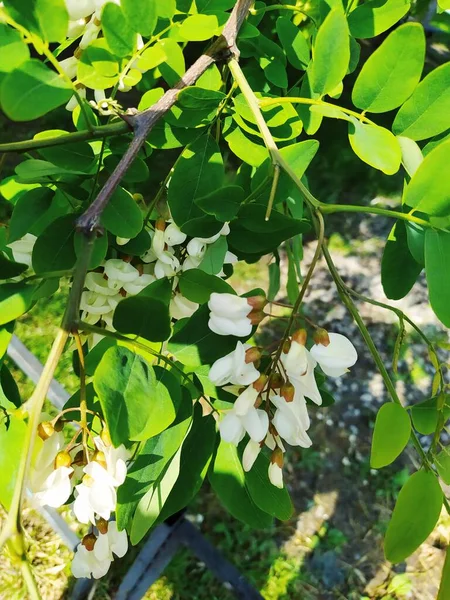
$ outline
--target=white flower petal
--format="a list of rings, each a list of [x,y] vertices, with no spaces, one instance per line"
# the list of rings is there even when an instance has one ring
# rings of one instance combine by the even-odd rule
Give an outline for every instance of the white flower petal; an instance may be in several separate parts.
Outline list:
[[[254,441],[250,439],[245,448],[243,453],[242,462],[243,468],[246,472],[250,471],[256,460],[261,450],[260,443]]]

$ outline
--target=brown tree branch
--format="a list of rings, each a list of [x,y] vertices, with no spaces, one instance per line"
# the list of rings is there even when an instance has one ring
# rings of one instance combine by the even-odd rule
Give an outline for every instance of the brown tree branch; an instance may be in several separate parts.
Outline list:
[[[238,0],[223,30],[222,34],[208,49],[186,72],[177,84],[163,95],[161,99],[148,109],[135,115],[125,117],[127,122],[134,131],[134,137],[130,145],[115,169],[94,201],[77,221],[77,229],[86,234],[92,233],[99,225],[101,215],[122,178],[130,166],[154,126],[175,103],[180,90],[194,84],[210,65],[223,59],[224,51],[230,55],[238,55],[236,41],[239,29],[244,21],[254,0]]]

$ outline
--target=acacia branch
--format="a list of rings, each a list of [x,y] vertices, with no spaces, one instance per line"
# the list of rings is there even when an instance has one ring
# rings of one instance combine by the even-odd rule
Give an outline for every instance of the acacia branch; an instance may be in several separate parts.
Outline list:
[[[124,117],[134,132],[134,137],[129,147],[95,200],[77,221],[77,228],[85,234],[94,231],[99,225],[101,215],[122,178],[135,158],[153,127],[176,102],[179,91],[194,84],[209,66],[221,60],[231,52],[231,56],[238,56],[236,41],[239,30],[253,4],[253,0],[238,0],[224,28],[221,36],[208,48],[186,72],[177,84],[163,95],[152,107],[136,115]]]

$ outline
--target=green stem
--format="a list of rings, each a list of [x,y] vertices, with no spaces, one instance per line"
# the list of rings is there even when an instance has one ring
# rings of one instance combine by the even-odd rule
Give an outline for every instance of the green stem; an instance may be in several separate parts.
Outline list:
[[[127,123],[122,121],[102,126],[96,126],[89,130],[80,131],[58,136],[41,139],[23,140],[23,141],[0,144],[0,153],[15,151],[25,151],[66,144],[76,142],[94,139],[98,139],[128,133],[130,130]]]
[[[373,125],[377,125],[365,116],[365,115],[343,107],[317,99],[298,97],[292,97],[284,96],[286,97],[270,98],[263,98],[259,100],[259,106],[263,108],[286,103],[293,104],[293,103],[300,104],[323,106],[330,107],[352,116],[363,122]]]
[[[32,571],[31,566],[26,559],[21,561],[21,569],[23,578],[26,584],[30,600],[41,600],[41,596],[37,586],[37,584]]]
[[[366,213],[380,215],[399,219],[405,221],[412,222],[427,228],[432,228],[433,226],[427,221],[418,217],[416,217],[410,214],[377,207],[340,204],[330,204],[320,203],[320,211],[324,214],[330,214],[342,212]]]

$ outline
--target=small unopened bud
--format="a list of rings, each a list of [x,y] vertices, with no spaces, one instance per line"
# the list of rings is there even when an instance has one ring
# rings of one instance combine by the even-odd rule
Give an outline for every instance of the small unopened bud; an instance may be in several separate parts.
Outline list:
[[[290,341],[289,339],[285,341],[283,345],[282,351],[284,354],[288,354],[291,347],[291,339]]]
[[[245,363],[247,364],[257,362],[261,359],[261,353],[259,349],[255,347],[251,347],[246,350],[245,355]]]
[[[155,223],[155,229],[157,230],[164,231],[166,228],[166,223],[164,219],[162,218],[158,218]]]
[[[279,373],[275,373],[272,377],[270,381],[270,385],[271,389],[276,389],[281,388],[284,384],[285,383],[283,378]]]
[[[326,347],[330,344],[330,341],[328,333],[325,329],[321,328],[320,328],[315,331],[313,338],[316,344],[320,344]]]
[[[132,196],[135,202],[139,203],[144,201],[144,198],[142,194],[138,193],[134,193]]]
[[[106,459],[105,454],[101,451],[96,451],[93,456],[92,461],[96,462],[106,469],[107,467]]]
[[[102,518],[98,518],[100,519],[96,520],[96,526],[98,530],[101,534],[106,534],[108,531],[108,521]]]
[[[259,311],[261,310],[266,306],[268,302],[265,296],[261,295],[255,295],[257,296],[252,296],[247,298],[247,303],[253,308],[251,309]]]
[[[257,325],[264,319],[266,315],[265,314],[262,310],[253,310],[246,316],[248,317],[252,325]]]
[[[97,538],[93,533],[88,533],[90,534],[85,535],[82,540],[81,543],[88,551],[93,551]]]
[[[261,374],[257,380],[252,384],[254,389],[261,393],[266,385],[267,384],[268,376],[264,374]]]
[[[272,463],[277,463],[278,467],[282,468],[284,462],[283,453],[281,449],[277,447],[272,453],[271,455],[271,459],[270,459]]]
[[[45,441],[47,439],[54,433],[55,429],[52,423],[48,421],[43,421],[45,422],[41,422],[38,426],[38,434],[41,439]]]
[[[294,398],[295,390],[294,386],[289,382],[288,382],[281,386],[280,393],[280,394],[286,401],[287,402],[292,402]]]
[[[255,403],[254,404],[254,408],[259,408],[261,405],[263,401],[263,400],[260,394],[259,394],[256,399]]]
[[[307,345],[306,344],[307,336],[307,331],[304,329],[298,329],[292,336],[292,340],[303,346]]]
[[[62,451],[57,454],[55,458],[54,465],[55,469],[57,469],[61,467],[70,467],[72,463],[72,459],[69,453],[64,451]]]
[[[111,438],[109,432],[107,428],[106,427],[101,431],[100,435],[101,441],[107,446],[111,446],[112,444]]]

